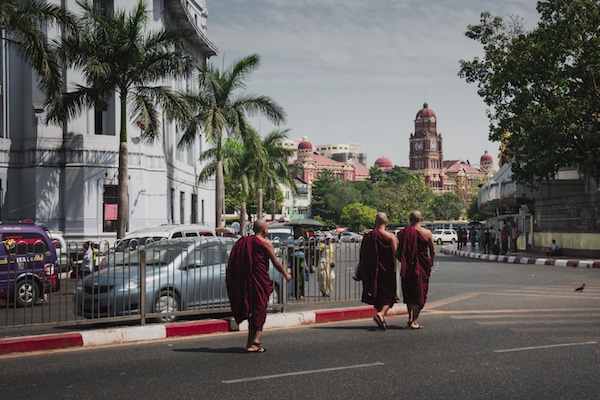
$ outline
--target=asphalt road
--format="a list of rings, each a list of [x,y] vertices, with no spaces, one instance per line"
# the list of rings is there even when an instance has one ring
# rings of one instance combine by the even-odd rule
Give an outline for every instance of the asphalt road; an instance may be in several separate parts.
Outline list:
[[[283,398],[298,399],[360,399],[425,398],[450,399],[597,399],[600,392],[600,271],[594,269],[496,263],[439,255],[432,275],[429,300],[419,322],[425,327],[420,330],[405,329],[406,316],[388,318],[388,331],[376,330],[373,320],[360,320],[266,331],[263,335],[264,354],[245,354],[245,332],[169,340],[150,343],[1,357],[0,392],[4,398],[31,397],[49,399],[156,399],[161,398],[196,399]],[[573,290],[585,281],[586,287],[581,293]]]

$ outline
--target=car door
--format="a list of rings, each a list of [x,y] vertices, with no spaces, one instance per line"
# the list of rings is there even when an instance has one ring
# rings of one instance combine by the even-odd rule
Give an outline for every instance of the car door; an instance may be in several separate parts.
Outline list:
[[[187,308],[220,308],[227,307],[228,301],[225,278],[226,270],[226,254],[224,246],[219,240],[198,242],[194,250],[188,254],[185,270],[187,278],[181,293],[185,293]]]

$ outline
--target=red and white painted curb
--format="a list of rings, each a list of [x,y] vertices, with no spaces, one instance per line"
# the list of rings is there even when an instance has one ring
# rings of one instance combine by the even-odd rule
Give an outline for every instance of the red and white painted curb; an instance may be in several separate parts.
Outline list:
[[[600,260],[573,260],[549,258],[526,257],[511,255],[495,255],[472,252],[446,248],[442,248],[442,252],[446,254],[454,255],[471,258],[499,262],[524,264],[549,265],[572,267],[600,268]]]
[[[211,319],[209,320],[120,328],[113,328],[58,334],[48,334],[0,339],[0,355],[81,347],[88,347],[147,341],[177,337],[222,333],[228,332],[232,330],[247,331],[247,321],[232,329],[230,319]],[[268,314],[264,329],[269,329],[357,319],[372,318],[375,314],[374,308],[370,306],[356,307],[303,312]],[[405,304],[397,304],[388,311],[389,316],[407,314]]]

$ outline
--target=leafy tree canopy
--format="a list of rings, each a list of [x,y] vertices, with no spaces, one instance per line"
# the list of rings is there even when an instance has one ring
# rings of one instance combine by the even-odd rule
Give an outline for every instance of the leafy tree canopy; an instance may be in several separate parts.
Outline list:
[[[484,57],[460,62],[459,76],[468,82],[478,84],[478,93],[491,109],[487,111],[490,122],[490,140],[501,142],[506,158],[512,160],[513,179],[522,183],[534,184],[541,180],[553,178],[560,168],[574,166],[597,180],[600,176],[600,159],[597,155],[600,144],[600,90],[598,83],[600,76],[600,4],[595,0],[543,0],[538,2],[537,9],[540,14],[540,22],[532,32],[524,32],[521,20],[513,17],[508,22],[483,11],[479,25],[469,25],[465,35],[483,45]]]
[[[343,208],[341,214],[341,223],[350,227],[353,231],[358,232],[372,226],[378,210],[360,203],[351,203]]]

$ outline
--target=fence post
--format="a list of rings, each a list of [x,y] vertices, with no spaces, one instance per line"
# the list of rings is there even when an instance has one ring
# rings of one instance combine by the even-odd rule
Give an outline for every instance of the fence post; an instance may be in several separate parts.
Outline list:
[[[139,301],[140,307],[140,322],[141,326],[145,326],[146,320],[146,249],[144,248],[139,250],[139,266],[140,270],[139,273],[139,293],[140,297]]]

